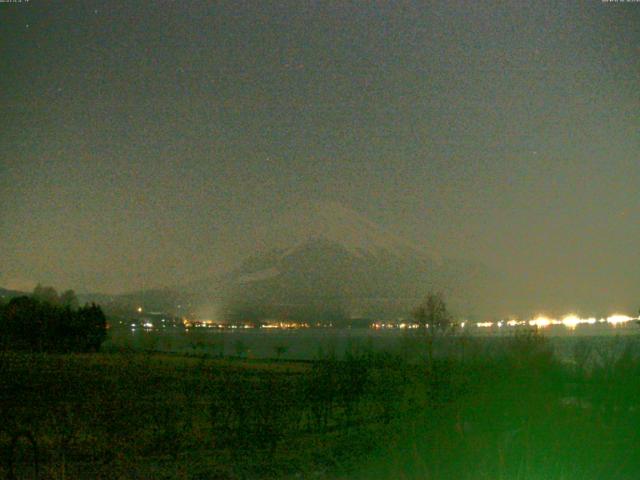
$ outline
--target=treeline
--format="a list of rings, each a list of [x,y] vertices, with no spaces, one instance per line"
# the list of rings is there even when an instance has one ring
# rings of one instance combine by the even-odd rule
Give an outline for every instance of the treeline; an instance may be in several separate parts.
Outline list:
[[[75,293],[71,289],[59,295],[54,288],[38,285],[32,295],[12,298],[7,304],[0,304],[0,347],[4,349],[43,352],[80,352],[97,351],[106,337],[107,324],[105,315],[100,307],[94,304],[79,307]]]
[[[32,457],[16,449],[15,462],[10,464],[12,425],[29,431],[42,454],[38,460],[49,478],[215,478],[232,480],[244,478],[455,479],[465,480],[533,478],[632,479],[640,478],[640,455],[633,447],[640,439],[637,427],[640,423],[640,345],[638,336],[579,340],[568,362],[556,359],[551,343],[536,330],[516,330],[502,337],[476,338],[439,334],[430,338],[426,328],[408,331],[403,342],[409,350],[423,351],[419,358],[373,350],[371,345],[353,341],[339,358],[333,350],[320,351],[314,362],[250,362],[144,354],[75,356],[0,354],[0,424],[11,434],[0,437],[0,478],[34,478]],[[416,316],[434,324],[441,305],[432,298]],[[423,352],[434,340],[434,356]]]

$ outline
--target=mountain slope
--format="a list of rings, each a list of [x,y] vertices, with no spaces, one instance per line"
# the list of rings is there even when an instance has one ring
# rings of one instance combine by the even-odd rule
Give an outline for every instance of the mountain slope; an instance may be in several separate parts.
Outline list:
[[[401,257],[411,256],[430,259],[436,263],[440,261],[439,255],[423,246],[417,245],[400,237],[368,219],[362,215],[336,202],[307,202],[291,210],[280,219],[279,228],[287,233],[288,237],[296,240],[289,250],[292,250],[306,243],[311,239],[321,238],[340,245],[350,253],[357,256],[375,255],[379,253],[395,255]]]
[[[483,314],[487,309],[483,304],[489,299],[484,287],[493,275],[484,266],[463,261],[444,259],[389,232],[354,212],[337,204],[305,206],[305,208],[287,216],[284,223],[289,225],[284,229],[294,241],[291,246],[258,253],[250,257],[225,279],[222,296],[227,316],[232,318],[301,317],[344,317],[365,316],[373,318],[396,318],[406,314],[429,290],[440,290],[444,292],[453,308],[465,316],[474,313]]]

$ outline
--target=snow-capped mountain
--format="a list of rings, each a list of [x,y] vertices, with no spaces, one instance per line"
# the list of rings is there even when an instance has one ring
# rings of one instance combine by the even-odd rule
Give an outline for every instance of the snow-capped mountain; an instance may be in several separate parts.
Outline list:
[[[368,256],[380,254],[392,254],[402,258],[408,256],[426,258],[439,262],[441,257],[433,251],[404,239],[337,202],[308,202],[284,214],[280,221],[280,227],[291,238],[297,238],[297,243],[290,247],[291,251],[315,238],[322,238],[340,245],[350,253],[357,256]]]
[[[407,313],[430,290],[441,290],[448,296],[452,306],[463,314],[484,309],[478,302],[477,286],[484,284],[489,275],[485,267],[467,262],[446,260],[426,248],[403,239],[347,208],[335,203],[307,205],[288,213],[276,225],[291,241],[291,245],[255,254],[247,259],[225,279],[222,296],[227,314],[232,317],[285,317],[298,319],[306,317],[327,318],[365,316],[371,318],[397,317]]]

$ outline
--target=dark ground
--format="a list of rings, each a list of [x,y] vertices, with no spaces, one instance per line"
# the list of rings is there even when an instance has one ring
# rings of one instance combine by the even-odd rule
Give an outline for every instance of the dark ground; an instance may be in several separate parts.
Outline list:
[[[354,345],[340,358],[325,353],[312,362],[201,358],[141,352],[53,355],[4,352],[0,358],[1,477],[34,478],[37,472],[41,479],[111,478],[224,479],[248,478],[453,479],[633,479],[640,477],[640,347],[635,337],[616,340],[617,348],[595,349],[587,341],[576,344],[571,362],[558,362],[545,339],[528,332],[492,343],[490,350],[474,339],[451,339],[456,344],[433,362],[412,360]],[[423,341],[417,337],[409,347],[419,354]]]

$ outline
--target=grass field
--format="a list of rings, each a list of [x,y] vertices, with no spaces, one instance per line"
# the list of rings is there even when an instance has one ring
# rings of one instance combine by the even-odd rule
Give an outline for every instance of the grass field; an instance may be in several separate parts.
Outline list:
[[[471,339],[461,339],[456,352],[430,362],[411,362],[398,356],[354,346],[341,358],[326,354],[311,362],[200,358],[150,353],[116,353],[53,355],[4,352],[0,356],[0,446],[2,457],[0,477],[35,478],[51,479],[102,478],[231,479],[251,478],[438,479],[628,479],[640,477],[640,350],[636,339],[626,339],[623,348],[595,352],[586,341],[578,346],[571,363],[558,362],[544,339],[528,332],[493,344],[490,351]]]

